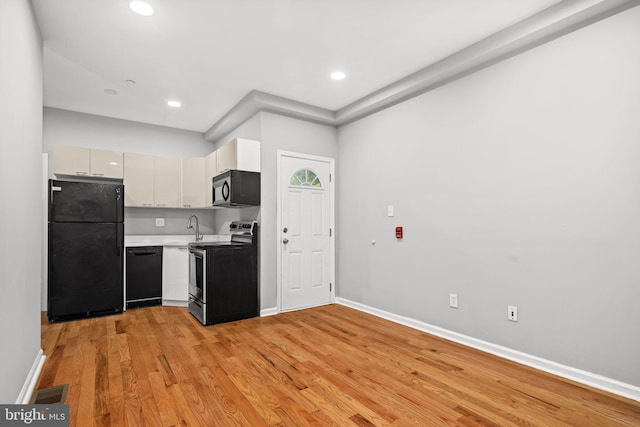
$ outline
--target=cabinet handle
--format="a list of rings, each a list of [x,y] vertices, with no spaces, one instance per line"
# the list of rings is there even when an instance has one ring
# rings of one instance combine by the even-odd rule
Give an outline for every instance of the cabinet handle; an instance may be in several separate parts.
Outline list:
[[[190,204],[183,204],[183,207],[188,208],[192,207],[191,206]]]
[[[94,173],[91,175],[96,176],[104,176],[104,174],[100,173]]]
[[[76,171],[76,174],[79,175],[88,175],[88,173],[83,171]]]
[[[156,203],[156,206],[161,207],[167,206],[165,205],[167,204]]]
[[[150,207],[154,205],[150,204],[142,204],[142,206],[146,206]]]

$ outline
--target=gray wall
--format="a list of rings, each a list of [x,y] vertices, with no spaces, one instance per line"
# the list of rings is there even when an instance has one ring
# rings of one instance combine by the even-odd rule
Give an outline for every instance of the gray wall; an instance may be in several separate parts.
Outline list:
[[[263,112],[257,115],[225,137],[220,139],[217,144],[225,142],[235,137],[239,137],[257,139],[261,141],[261,208],[254,212],[261,226],[260,237],[260,269],[261,309],[267,309],[277,307],[277,251],[281,249],[277,239],[277,205],[276,201],[277,189],[277,150],[283,150],[333,158],[337,158],[337,132],[335,128]],[[236,212],[230,210],[225,215],[248,215],[252,212]],[[340,185],[338,180],[336,187]],[[216,217],[222,219],[222,215]]]
[[[636,307],[640,298],[640,119],[640,57],[637,53],[640,36],[640,8],[635,8],[340,129],[338,151],[338,296],[550,360],[640,386],[640,310]],[[507,305],[519,306],[519,323],[506,320]],[[460,308],[448,308],[449,293],[458,293]],[[394,226],[405,226],[405,239],[396,242]],[[395,205],[395,218],[387,217],[386,205]]]
[[[191,157],[203,156],[214,150],[212,143],[205,140],[202,133],[112,118],[46,107],[44,107],[44,128],[43,152],[51,153],[52,145],[59,144],[156,155],[162,156]]]
[[[51,152],[53,145],[59,144],[172,157],[198,157],[207,155],[214,150],[214,145],[204,139],[204,135],[196,132],[105,117],[51,108],[44,108],[44,129],[43,152],[49,153],[49,170],[51,172],[52,157]],[[211,210],[195,210],[148,208],[127,208],[125,214],[125,235],[174,234],[190,234],[191,230],[186,229],[188,217],[194,213],[198,215],[202,231],[206,234],[213,234],[215,213]],[[155,218],[165,218],[165,227],[155,227]],[[52,172],[48,176],[53,177]]]
[[[190,209],[176,208],[172,209],[154,208],[131,208],[125,208],[125,235],[195,235],[193,230],[187,228],[189,217],[193,214],[197,215],[200,233],[207,235],[212,234],[217,234],[215,227],[216,210],[212,209]],[[162,228],[155,225],[155,218],[164,218],[165,224]]]
[[[41,196],[42,168],[41,152],[42,134],[42,40],[29,0],[0,1],[0,91],[2,98],[0,105],[0,178],[3,200],[0,206],[0,342],[0,379],[0,403],[15,403],[40,350],[40,277],[42,224]]]

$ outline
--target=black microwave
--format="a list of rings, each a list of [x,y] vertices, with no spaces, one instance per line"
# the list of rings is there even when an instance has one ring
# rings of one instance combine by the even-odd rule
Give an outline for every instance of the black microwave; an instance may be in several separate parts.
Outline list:
[[[212,180],[213,201],[212,206],[225,207],[260,206],[260,173],[238,170],[229,170],[216,176]]]

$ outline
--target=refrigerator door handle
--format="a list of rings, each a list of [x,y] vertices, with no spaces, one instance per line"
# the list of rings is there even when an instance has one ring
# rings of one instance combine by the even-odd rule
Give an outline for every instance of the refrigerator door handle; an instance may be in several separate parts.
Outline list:
[[[120,240],[121,242],[120,234],[120,230],[119,223],[117,223],[115,224],[116,230],[116,254],[119,258],[121,255],[121,249]]]
[[[50,199],[53,204],[53,194],[54,192],[58,192],[62,191],[62,187],[58,186],[51,185],[50,190]]]
[[[120,212],[119,208],[121,196],[121,192],[120,188],[116,188],[115,191],[116,195],[115,210],[115,217],[117,222],[122,221],[119,214],[120,214]]]

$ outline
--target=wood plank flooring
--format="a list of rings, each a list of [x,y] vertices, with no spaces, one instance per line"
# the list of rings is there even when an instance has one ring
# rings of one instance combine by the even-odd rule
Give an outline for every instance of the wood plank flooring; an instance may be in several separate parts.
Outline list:
[[[36,389],[69,383],[67,402],[70,406],[71,426],[339,426],[640,426],[640,403],[593,389],[336,304],[274,316],[203,327],[182,307],[158,307],[129,310],[125,314],[54,324],[43,323],[42,345],[47,358]]]

